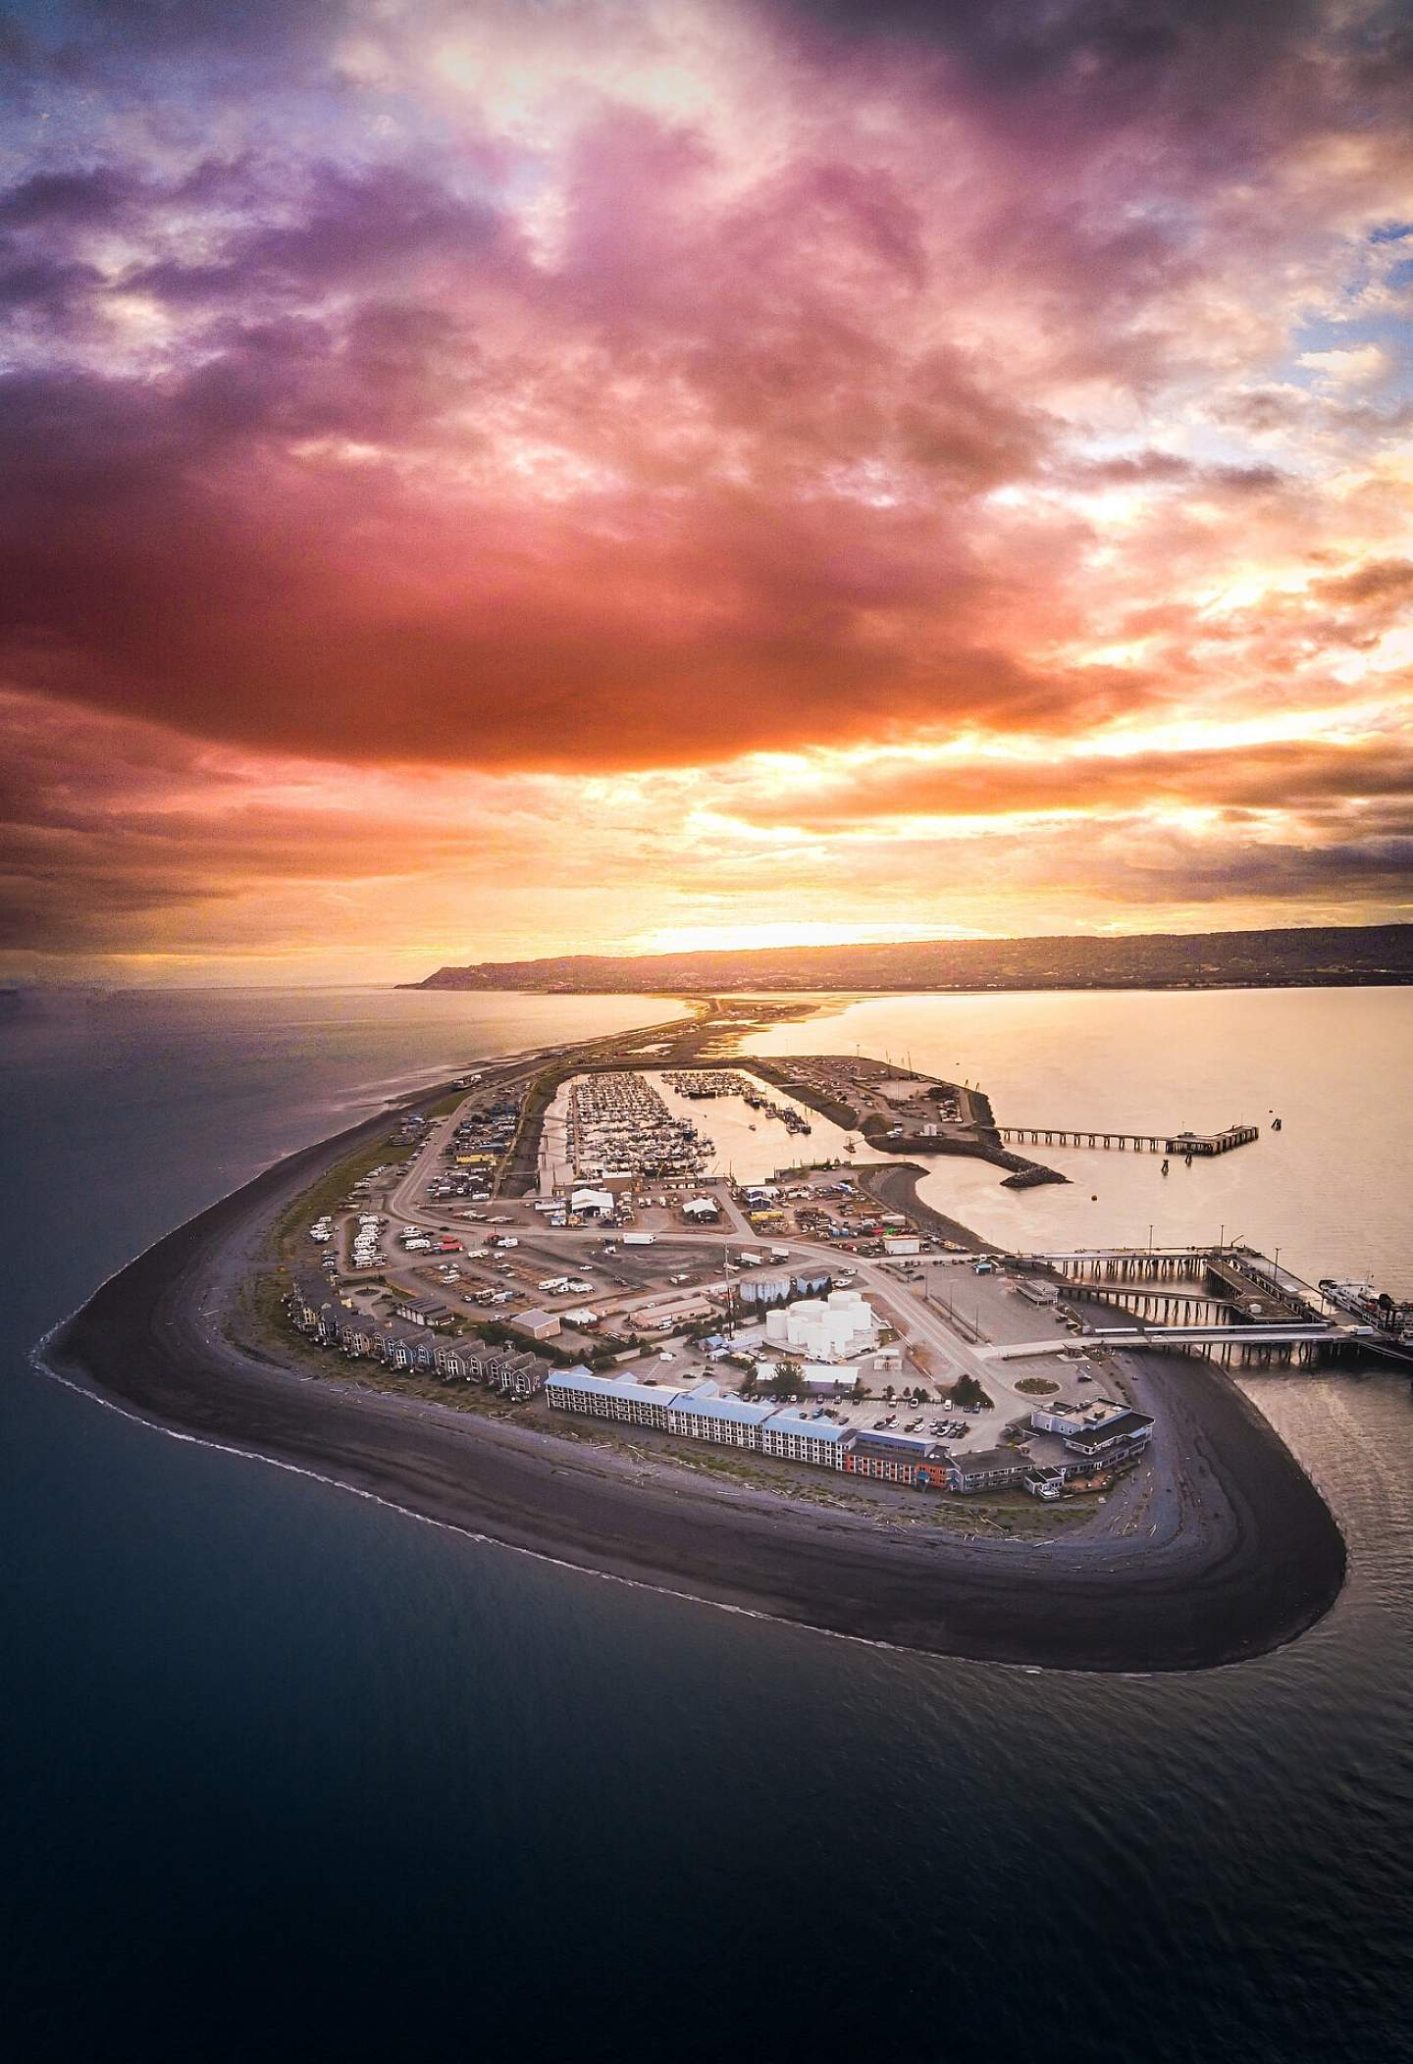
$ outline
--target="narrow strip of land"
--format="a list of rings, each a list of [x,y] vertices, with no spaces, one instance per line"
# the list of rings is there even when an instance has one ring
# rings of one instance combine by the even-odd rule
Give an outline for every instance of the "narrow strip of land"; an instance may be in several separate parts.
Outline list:
[[[1138,1398],[1158,1422],[1139,1526],[1108,1527],[1102,1514],[1081,1531],[1046,1542],[960,1538],[937,1527],[801,1503],[491,1418],[304,1377],[232,1340],[232,1317],[281,1213],[387,1125],[381,1117],[286,1159],[159,1242],[101,1288],[48,1344],[48,1365],[162,1425],[309,1470],[449,1526],[597,1571],[834,1632],[957,1657],[1089,1670],[1138,1671],[1200,1668],[1252,1656],[1291,1640],[1328,1610],[1344,1579],[1344,1542],[1316,1489],[1246,1396],[1204,1360],[1172,1355],[1131,1356],[1128,1365]]]

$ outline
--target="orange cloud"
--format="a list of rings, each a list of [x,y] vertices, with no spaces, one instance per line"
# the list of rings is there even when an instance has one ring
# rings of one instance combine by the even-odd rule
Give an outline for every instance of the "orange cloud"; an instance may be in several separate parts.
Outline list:
[[[1406,74],[1395,46],[1360,43],[1334,5],[925,7],[902,0],[570,0],[554,9],[279,5],[158,10],[115,2],[128,33],[16,40],[16,81],[52,114],[0,185],[0,664],[19,777],[9,802],[9,941],[27,951],[248,951],[278,921],[282,954],[367,952],[370,911],[412,954],[494,902],[498,953],[572,924],[604,946],[638,930],[752,922],[997,928],[1111,920],[1144,899],[1190,915],[1210,901],[1388,910],[1402,900],[1408,755],[1375,743],[1406,713],[1408,268]],[[649,870],[652,908],[623,913],[621,884]]]

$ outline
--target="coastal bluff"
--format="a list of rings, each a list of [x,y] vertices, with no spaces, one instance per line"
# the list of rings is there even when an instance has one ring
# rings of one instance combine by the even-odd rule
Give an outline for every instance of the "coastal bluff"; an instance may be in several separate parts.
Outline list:
[[[1413,924],[1300,927],[1195,934],[1069,935],[707,950],[643,955],[584,955],[442,967],[420,981],[398,985],[413,989],[522,991],[558,993],[669,993],[812,991],[902,992],[1396,985],[1413,983]]]

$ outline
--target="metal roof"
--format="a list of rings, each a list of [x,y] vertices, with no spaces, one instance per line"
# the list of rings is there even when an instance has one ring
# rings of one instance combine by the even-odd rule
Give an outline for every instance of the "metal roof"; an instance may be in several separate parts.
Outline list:
[[[904,1454],[920,1460],[936,1451],[942,1453],[934,1437],[924,1435],[860,1429],[855,1429],[855,1444],[859,1449]]]
[[[602,1396],[617,1396],[665,1407],[675,1404],[679,1394],[675,1389],[647,1385],[630,1380],[619,1380],[570,1370],[554,1372],[547,1380],[546,1390],[562,1389],[582,1394]]]
[[[733,1423],[759,1425],[772,1416],[774,1409],[770,1404],[754,1404],[725,1392],[703,1393],[689,1391],[678,1395],[671,1408],[677,1413],[724,1420]]]
[[[783,1409],[772,1415],[764,1431],[791,1436],[836,1442],[843,1439],[850,1429],[834,1421],[814,1419]]]
[[[954,1454],[949,1459],[949,1465],[964,1474],[983,1473],[991,1474],[1007,1470],[1019,1470],[1032,1465],[1030,1459],[1013,1448],[998,1448],[973,1454]]]

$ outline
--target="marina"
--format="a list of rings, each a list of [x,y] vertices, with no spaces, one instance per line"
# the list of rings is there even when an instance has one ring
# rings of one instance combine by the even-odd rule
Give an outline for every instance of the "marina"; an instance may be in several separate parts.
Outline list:
[[[605,1180],[625,1176],[692,1180],[698,1178],[710,1161],[714,1146],[691,1121],[675,1118],[646,1077],[635,1071],[610,1070],[578,1076],[569,1087],[568,1150],[577,1176]]]

